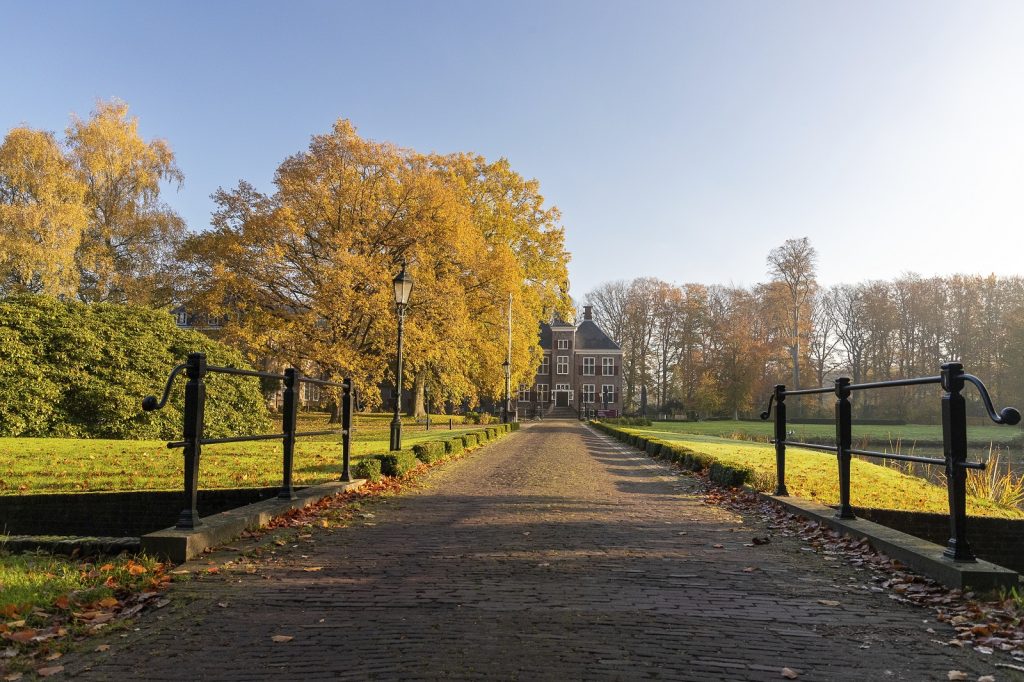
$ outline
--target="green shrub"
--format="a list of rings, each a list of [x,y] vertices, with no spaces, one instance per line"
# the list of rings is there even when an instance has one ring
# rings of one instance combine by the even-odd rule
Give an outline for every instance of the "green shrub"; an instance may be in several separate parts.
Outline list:
[[[414,453],[402,450],[374,456],[380,461],[382,473],[387,476],[401,477],[419,465],[419,461]]]
[[[498,433],[499,429],[496,427],[492,427],[485,429],[489,440],[496,440],[498,437]]]
[[[461,454],[464,450],[463,438],[452,438],[444,441],[446,454],[452,456]]]
[[[510,431],[511,432],[518,431],[520,427],[520,423],[518,422],[514,422],[510,424],[509,423]]]
[[[356,462],[352,469],[352,473],[353,477],[367,479],[374,483],[382,479],[381,461],[374,457],[365,457]]]
[[[478,438],[475,432],[464,434],[461,438],[463,442],[464,448],[467,449],[474,447],[478,444]]]
[[[444,441],[429,441],[418,443],[413,446],[413,451],[416,457],[421,461],[428,464],[438,461],[444,458],[446,454],[446,445]]]
[[[646,446],[646,451],[651,457],[656,458],[660,458],[662,446],[660,442],[655,440],[648,440]]]
[[[753,473],[752,469],[736,467],[714,461],[709,468],[709,478],[715,482],[725,486],[734,487],[742,486],[745,482],[753,478]]]
[[[118,304],[86,304],[38,295],[21,295],[0,299],[0,394],[0,436],[57,437],[133,439],[181,438],[184,376],[176,379],[168,404],[160,411],[142,412],[141,399],[149,394],[161,395],[169,372],[192,352],[205,352],[210,365],[249,367],[241,354],[195,331],[179,329],[166,311]],[[269,431],[270,421],[258,379],[210,373],[206,380],[205,435],[209,437],[248,435]]]

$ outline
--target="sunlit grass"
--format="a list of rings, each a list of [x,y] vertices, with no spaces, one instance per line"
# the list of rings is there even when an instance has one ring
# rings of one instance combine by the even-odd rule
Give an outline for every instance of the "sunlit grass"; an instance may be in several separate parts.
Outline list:
[[[138,441],[50,438],[0,438],[0,494],[13,494],[97,491],[181,489],[182,485],[183,458],[181,449],[168,449],[166,441]],[[281,441],[259,441],[204,446],[200,469],[200,488],[253,487],[280,485],[282,474]],[[309,485],[337,478],[340,474],[342,455],[339,435],[298,439],[295,450],[294,485]],[[382,415],[357,419],[352,446],[353,462],[366,455],[388,451],[390,418]],[[448,430],[448,417],[435,417],[430,431],[406,419],[403,429],[403,447],[409,449],[418,442],[446,438],[482,427],[458,424],[456,429]],[[302,414],[299,421],[300,431],[315,431],[329,428],[326,415]]]
[[[855,459],[851,462],[851,501],[854,506],[947,514],[949,510],[946,488],[890,468]],[[757,478],[763,481],[775,475],[776,468],[774,447],[766,444],[687,434],[665,429],[661,423],[649,428],[628,428],[629,432],[660,440],[677,442],[699,452],[707,454],[724,463],[744,466],[754,471]],[[786,484],[791,495],[830,505],[839,503],[838,468],[835,457],[825,453],[790,447],[786,458]],[[968,496],[968,511],[970,515],[1006,518],[1024,518],[1024,511],[975,496]]]

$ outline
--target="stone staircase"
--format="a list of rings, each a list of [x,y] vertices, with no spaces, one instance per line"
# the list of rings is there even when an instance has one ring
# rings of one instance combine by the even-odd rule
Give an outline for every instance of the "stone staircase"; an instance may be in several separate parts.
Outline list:
[[[575,408],[569,407],[564,407],[552,406],[545,415],[544,419],[549,419],[560,420],[565,419],[578,420],[578,414]]]

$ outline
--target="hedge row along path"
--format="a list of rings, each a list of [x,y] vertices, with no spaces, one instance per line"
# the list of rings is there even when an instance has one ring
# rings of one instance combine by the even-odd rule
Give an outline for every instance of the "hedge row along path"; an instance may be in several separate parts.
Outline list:
[[[804,680],[945,680],[950,670],[1007,679],[977,652],[934,644],[954,637],[952,627],[934,621],[932,611],[892,602],[887,596],[859,589],[867,577],[842,561],[829,561],[801,549],[798,539],[776,536],[769,544],[753,545],[752,538],[766,534],[759,521],[704,502],[698,483],[573,421],[533,424],[463,460],[431,471],[424,486],[410,493],[364,505],[353,526],[333,531],[313,530],[280,548],[273,560],[231,567],[171,587],[171,605],[140,617],[137,629],[86,642],[87,653],[65,656],[65,674],[104,679],[421,679],[483,677],[534,679],[653,678],[695,680],[781,679],[785,667]]]

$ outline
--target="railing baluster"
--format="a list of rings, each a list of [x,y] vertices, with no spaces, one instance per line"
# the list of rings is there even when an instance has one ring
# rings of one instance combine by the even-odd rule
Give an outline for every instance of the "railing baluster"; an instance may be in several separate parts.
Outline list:
[[[293,483],[293,466],[298,404],[298,393],[300,385],[301,373],[295,368],[287,368],[284,373],[284,386],[283,429],[284,437],[282,441],[283,459],[282,485],[278,497],[282,499],[296,499]]]
[[[342,446],[343,468],[340,481],[347,482],[353,481],[350,470],[350,455],[351,441],[353,426],[353,412],[354,392],[352,378],[347,378],[343,380],[342,398]]]
[[[206,356],[202,353],[191,353],[188,357],[185,370],[188,380],[185,389],[184,422],[183,426],[184,456],[184,489],[185,507],[180,514],[175,527],[181,529],[193,529],[201,524],[197,506],[198,478],[201,450],[201,440],[204,432],[205,388],[204,378],[207,372]]]
[[[943,555],[957,562],[975,562],[976,558],[966,538],[966,483],[967,471],[963,465],[966,461],[967,453],[966,424],[966,404],[961,392],[965,385],[963,365],[957,362],[941,364],[943,394],[941,399],[942,411],[943,446],[946,463],[946,475],[950,515],[950,527],[951,535]]]
[[[852,423],[852,412],[850,398],[851,391],[850,387],[851,381],[849,377],[839,377],[834,382],[834,388],[836,396],[835,411],[835,419],[837,454],[839,477],[840,502],[836,517],[842,519],[852,519],[856,518],[850,503],[851,471]]]
[[[774,427],[777,474],[777,484],[774,494],[778,496],[789,496],[785,481],[785,466],[787,430],[785,396],[785,385],[775,385],[774,394],[776,411]]]

